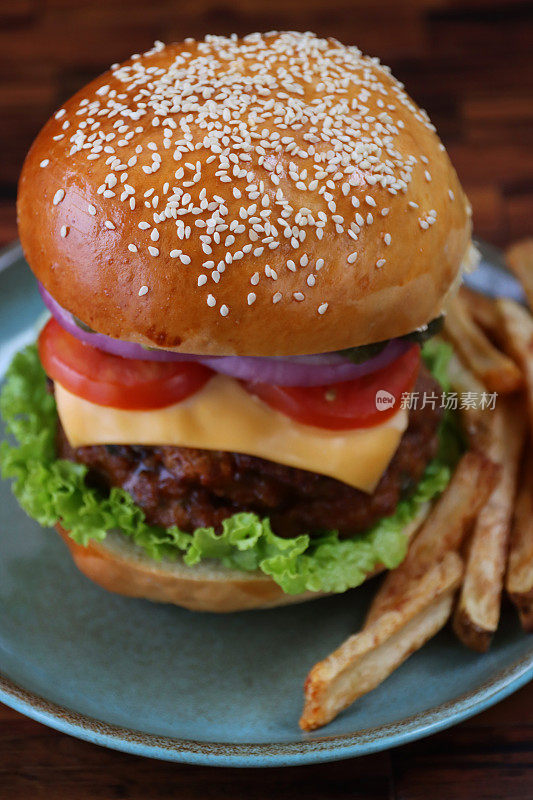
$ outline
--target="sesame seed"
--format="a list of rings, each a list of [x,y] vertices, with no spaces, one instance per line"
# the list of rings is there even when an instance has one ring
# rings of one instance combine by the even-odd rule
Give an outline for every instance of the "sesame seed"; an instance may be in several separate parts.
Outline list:
[[[354,220],[346,209],[377,208],[378,187],[394,195],[404,192],[411,208],[419,208],[408,195],[416,163],[429,164],[429,159],[414,152],[402,130],[410,117],[431,130],[431,124],[378,61],[363,56],[358,49],[322,40],[309,33],[280,33],[273,48],[267,34],[244,37],[207,37],[201,42],[185,41],[161,67],[151,56],[166,49],[162,43],[113,68],[113,83],[98,87],[74,105],[56,112],[60,130],[53,138],[67,158],[87,158],[97,179],[98,193],[111,202],[107,215],[115,217],[116,208],[150,235],[148,252],[155,257],[160,251],[151,244],[176,234],[181,249],[170,249],[170,257],[188,266],[202,252],[215,284],[236,269],[239,259],[254,286],[261,280],[253,262],[271,280],[279,279],[275,268],[265,269],[265,252],[289,248],[293,259],[279,258],[293,274],[311,265],[315,273],[324,267],[324,259],[313,257],[313,241],[326,242],[331,235],[356,243],[364,226],[374,223],[373,213],[356,213]],[[422,229],[437,223],[433,210],[418,219]],[[187,279],[205,285],[207,277],[190,269]],[[61,188],[53,198],[56,205],[66,193]],[[304,276],[308,286],[315,286],[316,276]],[[290,181],[290,199],[284,195],[283,186]],[[374,197],[360,189],[376,186]],[[225,197],[212,191],[216,180]],[[294,299],[304,302],[303,292],[293,292]],[[390,234],[382,234],[385,246],[391,243]],[[354,251],[346,257],[351,264],[358,254]],[[97,207],[90,205],[87,212],[95,217]],[[107,219],[103,225],[111,231],[115,225]],[[388,207],[375,212],[387,217]],[[143,213],[151,221],[138,221]]]
[[[275,293],[272,298],[272,302],[275,304],[279,302],[282,298],[282,293],[278,291],[278,292]]]
[[[223,304],[220,308],[220,312],[221,316],[226,317],[229,313],[229,309],[227,305]]]
[[[382,268],[386,262],[386,259],[382,258],[377,260],[376,265],[377,268]]]
[[[60,230],[60,236],[65,239],[68,234],[69,230],[67,226],[65,225],[63,225]]]
[[[50,161],[48,158],[44,159],[40,162],[40,167],[43,168],[44,168],[49,165]]]
[[[323,302],[317,309],[319,314],[322,315],[326,312],[327,309],[329,304],[327,302]]]
[[[355,252],[350,253],[347,258],[347,262],[351,264],[354,263],[357,258],[358,253],[356,252],[358,251],[353,251]]]
[[[448,191],[449,198],[453,201],[455,198],[454,192],[450,189]]]
[[[55,206],[59,204],[63,199],[65,195],[65,193],[64,189],[61,189],[57,190],[53,198],[53,205]]]
[[[138,294],[139,297],[143,296],[147,294],[149,290],[148,286],[144,285],[139,289]]]
[[[256,295],[254,292],[250,292],[247,297],[247,301],[248,305],[252,305],[255,301],[256,299]]]
[[[210,307],[214,307],[216,305],[216,301],[215,297],[211,294],[210,293],[207,297],[206,301],[208,306]]]

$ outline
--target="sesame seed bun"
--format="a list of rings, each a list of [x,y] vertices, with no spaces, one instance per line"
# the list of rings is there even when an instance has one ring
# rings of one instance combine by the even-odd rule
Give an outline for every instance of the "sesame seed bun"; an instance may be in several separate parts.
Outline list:
[[[406,334],[440,313],[445,295],[454,282],[469,245],[471,229],[468,205],[448,156],[428,120],[386,68],[353,48],[306,33],[273,33],[240,39],[215,37],[165,46],[158,43],[148,52],[113,67],[70,99],[42,129],[27,157],[20,180],[18,206],[20,236],[27,259],[38,278],[59,303],[97,331],[119,339],[186,352],[222,355],[293,355],[337,350]]]

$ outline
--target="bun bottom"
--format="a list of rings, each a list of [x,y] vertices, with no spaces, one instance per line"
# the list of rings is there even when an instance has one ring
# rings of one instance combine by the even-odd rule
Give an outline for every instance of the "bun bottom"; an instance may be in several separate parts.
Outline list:
[[[259,571],[251,573],[230,569],[214,561],[204,562],[190,567],[179,561],[162,560],[156,561],[148,557],[141,548],[119,533],[109,533],[104,542],[91,541],[87,546],[78,545],[65,530],[57,523],[56,528],[66,544],[77,567],[84,575],[106,590],[126,596],[173,604],[192,610],[222,613],[246,610],[270,608],[302,602],[324,596],[328,593],[310,591],[294,595],[288,594],[272,579]],[[405,530],[406,536],[410,539],[427,515],[429,508],[427,503]],[[367,578],[381,572],[384,567],[377,567]]]
[[[310,592],[294,595],[285,593],[279,585],[268,576],[260,572],[249,573],[229,569],[216,562],[203,563],[190,567],[179,561],[156,561],[148,557],[141,549],[119,534],[108,534],[104,542],[91,541],[86,547],[75,542],[58,523],[56,528],[66,544],[77,567],[84,575],[106,590],[130,597],[143,598],[157,602],[170,603],[192,610],[224,613],[236,611],[268,608],[301,602],[322,596],[322,593]]]

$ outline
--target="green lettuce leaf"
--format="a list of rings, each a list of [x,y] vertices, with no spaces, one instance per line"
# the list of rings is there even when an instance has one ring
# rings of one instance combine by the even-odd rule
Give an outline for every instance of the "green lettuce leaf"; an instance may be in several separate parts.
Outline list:
[[[216,533],[213,528],[199,528],[192,533],[147,524],[142,510],[124,489],[114,488],[106,496],[86,484],[86,466],[55,458],[54,443],[57,420],[54,398],[47,391],[45,374],[40,363],[36,347],[31,345],[16,355],[9,368],[0,398],[0,412],[15,443],[2,442],[0,449],[0,467],[4,477],[13,479],[13,491],[23,509],[44,527],[60,522],[76,542],[85,546],[91,539],[102,541],[109,531],[119,530],[154,559],[182,558],[186,564],[193,565],[207,559],[216,559],[228,567],[246,572],[259,570],[270,576],[289,594],[310,591],[342,592],[361,583],[367,574],[380,564],[393,569],[404,559],[407,545],[404,527],[414,519],[420,507],[443,491],[449,481],[451,470],[461,451],[461,440],[451,415],[447,413],[440,434],[441,445],[438,456],[429,466],[411,496],[401,501],[393,515],[383,519],[366,532],[351,539],[340,539],[336,530],[286,539],[275,535],[267,518],[262,519],[254,513],[238,513],[224,521],[222,533]],[[431,339],[423,348],[423,356],[436,378],[447,388],[446,367],[450,352],[449,346]]]

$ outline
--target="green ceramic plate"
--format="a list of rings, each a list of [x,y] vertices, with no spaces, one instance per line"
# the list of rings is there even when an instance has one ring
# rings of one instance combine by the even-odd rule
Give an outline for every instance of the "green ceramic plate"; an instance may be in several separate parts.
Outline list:
[[[0,494],[0,700],[45,724],[92,742],[146,756],[211,765],[274,766],[332,760],[367,753],[397,745],[439,730],[484,709],[533,678],[533,641],[521,633],[513,608],[506,608],[491,653],[480,657],[462,648],[448,631],[442,632],[375,691],[365,697],[326,728],[314,734],[301,734],[297,724],[302,702],[302,684],[309,668],[358,627],[375,587],[371,583],[347,594],[287,608],[216,616],[106,594],[77,571],[56,533],[36,526],[18,507],[7,483],[1,483]],[[34,281],[17,245],[2,254],[0,270],[0,370],[5,368],[15,350],[34,338],[35,323],[43,309]],[[476,275],[475,280],[497,292],[519,296],[517,286],[497,265],[497,254],[489,253],[489,262]]]

